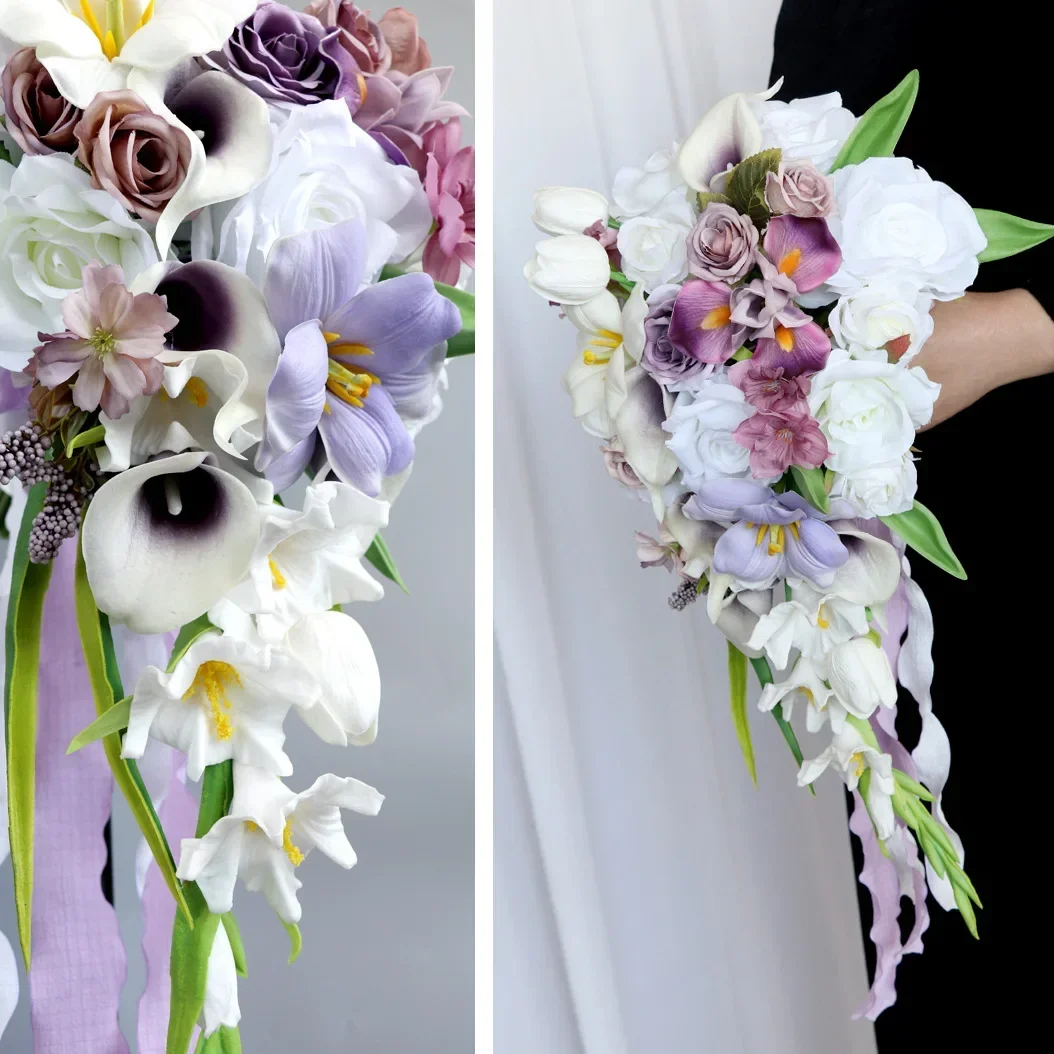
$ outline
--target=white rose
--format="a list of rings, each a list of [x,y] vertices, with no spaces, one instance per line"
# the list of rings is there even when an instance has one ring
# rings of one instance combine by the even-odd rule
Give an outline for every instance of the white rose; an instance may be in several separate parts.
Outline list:
[[[880,279],[840,299],[830,314],[828,322],[836,345],[849,351],[854,358],[888,361],[886,346],[892,340],[905,336],[909,338],[909,345],[897,361],[902,366],[910,362],[933,332],[933,323],[930,313],[931,299],[920,294],[911,283]]]
[[[534,199],[533,223],[544,233],[552,235],[571,234],[581,234],[598,221],[606,226],[608,219],[608,201],[602,194],[588,189],[568,187],[548,187],[535,192]]]
[[[695,213],[681,192],[676,190],[651,214],[626,220],[618,231],[617,245],[622,258],[623,272],[630,280],[642,283],[646,292],[650,293],[660,286],[678,283],[687,276],[687,237],[695,223]]]
[[[554,237],[538,243],[535,257],[524,266],[524,276],[533,290],[546,299],[559,304],[582,305],[596,298],[605,290],[610,279],[610,262],[606,251],[597,240],[581,234],[568,234]]]
[[[812,162],[822,173],[828,173],[837,156],[855,125],[857,118],[841,105],[841,95],[835,92],[825,95],[793,100],[789,102],[752,100],[751,105],[761,129],[763,149],[778,148],[782,150],[784,160],[806,160]]]
[[[721,378],[704,382],[696,393],[681,392],[678,396],[673,409],[663,427],[671,436],[666,445],[678,458],[687,486],[695,487],[707,480],[730,477],[749,477],[749,451],[734,440],[732,434],[736,427],[755,413],[754,408],[747,403],[741,390]]]
[[[258,286],[262,281],[268,251],[278,238],[357,218],[367,227],[366,279],[371,280],[385,263],[405,260],[425,239],[433,222],[427,198],[417,174],[409,167],[391,165],[379,144],[353,122],[346,105],[338,100],[293,109],[276,133],[275,154],[269,174],[252,192],[232,203],[213,207],[211,218],[204,213],[195,224],[194,258],[213,258],[246,273]]]
[[[650,156],[643,168],[625,167],[619,170],[615,177],[612,194],[613,207],[612,214],[619,218],[629,218],[646,214],[657,208],[672,192],[680,192],[682,197],[687,197],[687,187],[681,177],[677,166],[678,146],[675,142],[668,150],[658,151]]]
[[[0,160],[0,365],[17,372],[28,363],[40,332],[64,331],[60,305],[69,292],[81,289],[81,270],[91,260],[122,266],[128,284],[159,259],[152,238],[107,191],[92,189],[89,174],[76,167],[69,155],[57,154],[45,156],[24,156],[17,169]]]
[[[913,457],[909,452],[900,458],[854,471],[848,474],[836,473],[831,488],[831,497],[847,499],[863,518],[891,515],[907,511],[912,507],[917,487],[917,473]]]
[[[830,452],[825,464],[836,472],[850,474],[899,459],[907,453],[914,440],[916,429],[930,420],[934,403],[940,391],[940,385],[930,381],[921,367],[904,368],[890,363],[853,359],[845,349],[833,348],[824,369],[813,377],[809,399],[810,409],[827,439]]]
[[[827,219],[830,228],[842,251],[842,266],[822,288],[828,297],[810,303],[825,302],[860,289],[865,284],[880,279],[911,282],[923,294],[942,300],[956,300],[975,281],[978,270],[977,255],[986,247],[986,239],[969,204],[945,183],[933,181],[925,171],[914,167],[910,159],[873,157],[857,165],[849,165],[832,174],[838,211]]]

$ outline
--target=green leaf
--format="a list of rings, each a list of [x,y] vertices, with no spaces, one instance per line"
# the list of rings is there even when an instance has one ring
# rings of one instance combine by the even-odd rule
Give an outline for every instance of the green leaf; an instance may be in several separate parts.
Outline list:
[[[921,555],[956,578],[966,581],[967,575],[961,563],[955,555],[939,522],[932,512],[916,500],[912,509],[906,512],[880,517],[883,523],[902,538],[907,544]]]
[[[826,513],[830,510],[829,497],[825,488],[825,480],[824,471],[820,468],[805,468],[795,465],[790,470],[796,489],[800,495],[806,498],[819,512]]]
[[[394,582],[409,596],[409,591],[398,570],[386,543],[380,533],[377,533],[365,554],[365,558],[382,574]]]
[[[756,765],[747,713],[747,657],[729,640],[728,645],[728,664],[730,688],[730,705],[733,722],[747,769],[753,783],[757,787]]]
[[[241,1054],[242,1048],[237,1028],[231,1028],[223,1026],[206,1039],[202,1032],[195,1049],[195,1054]]]
[[[170,964],[171,994],[166,1054],[186,1054],[204,1002],[208,960],[221,916],[211,913],[196,883],[189,882],[184,885],[192,922],[178,913],[174,921]],[[204,837],[216,822],[227,814],[233,795],[233,764],[229,760],[206,768],[203,778],[196,837]]]
[[[181,627],[176,638],[167,668],[167,672],[171,673],[180,660],[193,643],[201,636],[216,629],[205,614],[197,618]]]
[[[116,700],[124,695],[107,617],[98,610],[87,578],[82,549],[78,539],[78,551],[74,580],[74,595],[76,615],[82,649],[97,712],[101,717],[112,710]],[[112,732],[102,739],[103,748],[116,784],[124,797],[171,893],[184,917],[189,920],[191,915],[181,883],[177,877],[174,859],[162,827],[134,760],[121,758],[121,741],[118,732]]]
[[[475,349],[475,302],[473,294],[443,283],[435,282],[436,291],[456,305],[461,314],[462,324],[461,331],[449,340],[447,347],[447,359],[472,354]],[[382,281],[401,276],[407,272],[401,268],[388,264],[381,270],[380,280]]]
[[[65,456],[68,456],[80,448],[96,445],[102,442],[105,437],[105,428],[101,424],[92,428],[79,433],[70,440],[65,449]]]
[[[955,903],[963,918],[968,930],[975,939],[979,939],[976,916],[972,905],[969,898],[964,891],[957,886],[953,886],[953,894]]]
[[[84,747],[109,735],[122,732],[127,727],[131,708],[131,696],[123,699],[104,711],[72,740],[67,749],[67,755],[72,754]]]
[[[893,156],[895,149],[910,116],[918,93],[919,75],[917,70],[911,70],[891,92],[879,100],[862,115],[847,139],[830,170],[835,171],[847,165],[859,163],[871,157],[884,157]]]
[[[700,211],[705,210],[708,205],[712,203],[721,204],[731,204],[730,200],[727,195],[719,193],[703,192],[699,192],[697,196],[698,198],[698,206]]]
[[[1054,236],[1054,225],[1028,220],[1001,212],[975,208],[974,213],[987,239],[987,246],[978,256],[979,262],[983,263],[1005,258],[1035,247]]]
[[[302,949],[302,936],[297,924],[283,923],[290,938],[291,949],[288,964],[293,964],[298,958]]]
[[[776,703],[772,710],[772,714],[778,725],[799,768],[803,763],[804,757],[794,731],[792,727],[784,716],[781,703]],[[750,661],[762,686],[773,683],[773,677],[768,662],[764,657],[750,659]],[[809,792],[815,796],[815,787],[809,783]]]
[[[628,293],[632,293],[636,284],[623,273],[618,271],[610,271],[610,281]]]
[[[727,197],[739,211],[749,216],[756,226],[763,227],[768,218],[769,212],[765,197],[766,182],[768,173],[777,171],[782,158],[782,151],[778,148],[772,148],[753,155],[745,159],[732,169],[727,178],[725,186]]]
[[[31,487],[14,551],[11,590],[6,628],[5,715],[9,828],[17,922],[21,949],[26,969],[30,969],[34,859],[35,794],[37,705],[41,627],[44,602],[51,574],[51,564],[32,564],[28,556],[28,541],[33,521],[45,501],[46,484],[40,483]]]
[[[231,946],[237,974],[242,977],[248,976],[246,960],[244,947],[236,920],[233,914],[229,912],[222,916],[221,920]]]
[[[752,358],[754,353],[750,349],[745,346],[738,349],[732,356],[733,361],[739,362],[748,360]]]

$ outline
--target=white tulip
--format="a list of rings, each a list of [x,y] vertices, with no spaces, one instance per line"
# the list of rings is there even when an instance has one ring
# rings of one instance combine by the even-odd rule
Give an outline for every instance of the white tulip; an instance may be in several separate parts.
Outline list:
[[[890,708],[896,705],[897,695],[896,682],[887,657],[882,649],[866,636],[861,636],[835,646],[828,659],[828,679],[834,692],[847,711],[865,720],[880,706]]]
[[[528,283],[537,294],[550,301],[566,305],[583,305],[600,296],[606,289],[610,279],[610,264],[607,252],[597,240],[581,234],[568,234],[554,237],[538,243],[535,257],[524,266],[524,275]]]
[[[548,187],[535,192],[533,222],[542,232],[551,235],[580,234],[596,223],[607,224],[609,213],[608,200],[601,194],[593,190],[569,187]]]

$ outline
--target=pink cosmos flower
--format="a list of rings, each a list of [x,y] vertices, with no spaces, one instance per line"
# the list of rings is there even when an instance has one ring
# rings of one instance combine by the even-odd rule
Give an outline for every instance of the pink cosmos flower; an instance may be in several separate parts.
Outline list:
[[[772,414],[795,412],[808,412],[807,398],[812,384],[806,375],[789,376],[783,367],[764,364],[751,359],[736,364],[729,369],[728,377],[730,382],[744,393],[746,400],[760,412]]]
[[[808,468],[816,468],[823,464],[829,453],[827,442],[816,420],[807,413],[801,412],[776,413],[758,413],[740,424],[732,434],[736,442],[750,450],[750,466],[753,476],[758,479],[769,479],[780,476],[792,465]]]
[[[100,407],[108,417],[115,419],[129,411],[131,400],[140,395],[153,395],[161,388],[164,366],[159,359],[165,348],[165,336],[179,321],[167,311],[167,297],[149,293],[134,295],[126,288],[121,266],[105,266],[93,260],[82,270],[82,289],[67,295],[61,307],[66,330],[56,334],[37,334],[42,342],[27,369],[44,388],[53,388],[77,375],[72,391],[73,402],[82,410],[92,411]]]
[[[424,185],[436,225],[426,245],[422,261],[423,270],[437,281],[452,285],[458,281],[462,261],[470,267],[474,267],[474,147],[460,147],[461,133],[460,120],[454,119],[442,124],[437,124],[426,133],[424,141],[428,156]]]

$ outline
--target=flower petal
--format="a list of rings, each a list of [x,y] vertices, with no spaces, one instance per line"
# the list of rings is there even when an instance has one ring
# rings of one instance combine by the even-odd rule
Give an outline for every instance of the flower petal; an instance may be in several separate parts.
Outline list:
[[[714,547],[713,568],[719,573],[732,575],[741,582],[749,585],[766,583],[779,573],[783,563],[782,555],[769,555],[768,530],[767,525],[749,525],[745,522],[737,524],[726,531]]]
[[[149,21],[129,36],[120,53],[120,63],[144,69],[166,71],[187,57],[204,55],[221,47],[236,25],[251,15],[256,6],[256,0],[182,0],[178,3],[157,4]]]

